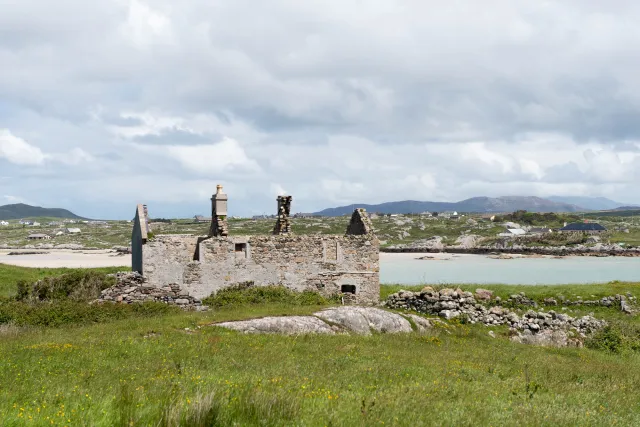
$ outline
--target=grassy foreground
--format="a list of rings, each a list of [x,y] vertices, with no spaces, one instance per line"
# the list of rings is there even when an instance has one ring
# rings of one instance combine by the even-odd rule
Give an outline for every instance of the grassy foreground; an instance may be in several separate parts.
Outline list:
[[[0,418],[3,426],[39,425],[136,426],[179,425],[319,425],[583,425],[640,425],[640,353],[631,351],[616,354],[588,349],[549,349],[513,344],[504,338],[505,329],[494,329],[500,337],[490,338],[486,327],[454,324],[435,329],[429,335],[307,336],[244,335],[209,325],[213,322],[270,315],[307,314],[321,307],[272,303],[264,305],[223,307],[207,313],[160,312],[156,315],[54,327],[0,325]],[[630,291],[637,295],[638,284],[624,284],[571,287],[556,286],[539,296],[577,293],[584,297]],[[596,315],[637,325],[636,318],[625,317],[612,309],[600,309]],[[494,287],[499,294],[523,290],[532,295],[534,287]],[[384,287],[383,294],[395,291],[393,287]]]

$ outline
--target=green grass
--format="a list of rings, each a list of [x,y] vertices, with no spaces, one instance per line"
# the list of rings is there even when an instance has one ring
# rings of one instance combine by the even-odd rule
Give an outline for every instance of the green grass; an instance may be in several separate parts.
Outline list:
[[[485,326],[453,324],[433,329],[428,335],[308,336],[247,335],[212,326],[216,322],[276,315],[311,314],[325,305],[291,305],[271,296],[269,304],[222,306],[205,313],[190,313],[159,306],[75,306],[69,302],[52,304],[50,311],[70,309],[66,323],[53,323],[57,327],[33,326],[33,322],[0,323],[0,418],[3,426],[40,425],[142,426],[171,425],[341,426],[368,425],[639,425],[640,394],[636,393],[640,378],[640,352],[631,348],[614,354],[620,336],[611,334],[601,339],[601,350],[541,348],[510,343],[505,327],[492,328],[499,338],[490,338]],[[522,290],[535,299],[558,295],[590,297],[630,292],[639,295],[640,284],[616,282],[598,285],[530,286],[460,286],[464,289],[489,288],[504,297]],[[568,310],[573,317],[591,311],[613,323],[623,325],[640,338],[640,321],[613,309],[573,307]],[[12,280],[32,278],[39,273],[25,269],[12,272]],[[407,286],[382,286],[383,296]],[[46,310],[47,305],[39,303],[34,310]],[[0,309],[14,303],[0,302]],[[11,285],[0,282],[11,293]]]
[[[246,335],[208,326],[210,322],[279,313],[268,306],[244,310],[222,310],[206,314],[180,314],[71,327],[18,330],[10,327],[0,334],[0,417],[6,425],[21,425],[32,416],[34,425],[44,425],[53,420],[56,425],[175,425],[195,425],[198,418],[213,417],[219,425],[471,425],[612,425],[638,425],[640,397],[635,391],[640,380],[640,356],[636,353],[617,355],[586,349],[546,349],[513,344],[503,338],[491,339],[483,327],[456,326],[436,330],[431,335],[317,336],[288,337]],[[308,312],[312,309],[282,307],[283,312]]]

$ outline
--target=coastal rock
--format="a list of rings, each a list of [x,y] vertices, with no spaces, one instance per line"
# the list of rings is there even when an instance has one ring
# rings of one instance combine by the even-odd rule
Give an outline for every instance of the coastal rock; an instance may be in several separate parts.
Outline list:
[[[407,314],[403,316],[410,319],[416,327],[418,332],[423,333],[427,331],[433,327],[433,326],[430,320],[423,317],[412,314]],[[436,318],[435,321],[439,321]]]
[[[287,335],[318,334],[332,335],[336,333],[328,324],[314,316],[288,316],[286,317],[268,317],[243,321],[227,322],[215,324],[217,326],[243,332],[248,334],[275,333]]]
[[[373,329],[378,332],[389,333],[411,332],[412,330],[410,322],[398,314],[389,312],[378,308],[350,306],[352,307],[340,307],[327,309],[320,312],[314,313],[314,315],[326,321],[343,327],[358,334],[369,335]]]
[[[226,322],[214,325],[249,333],[278,333],[292,335],[313,333],[328,334],[333,334],[337,332],[350,332],[362,335],[370,335],[372,330],[383,333],[408,333],[413,331],[411,324],[407,319],[399,314],[372,307],[347,306],[326,309],[316,313],[312,316],[298,316],[268,317],[243,321]],[[431,323],[426,319],[415,316],[412,320],[421,333],[431,327]]]

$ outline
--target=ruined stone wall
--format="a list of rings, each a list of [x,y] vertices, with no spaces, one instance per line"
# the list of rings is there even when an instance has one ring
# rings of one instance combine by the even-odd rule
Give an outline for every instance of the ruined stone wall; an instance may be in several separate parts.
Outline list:
[[[193,297],[203,298],[220,289],[239,282],[252,281],[257,285],[281,284],[298,291],[312,290],[328,296],[355,288],[355,302],[364,304],[379,302],[379,242],[375,236],[282,236],[204,237],[177,235],[162,235],[150,240],[143,246],[144,258],[144,273],[151,286],[165,286],[170,283],[178,283],[188,290]]]
[[[131,247],[132,257],[132,271],[142,274],[143,272],[143,246],[147,240],[148,236],[148,220],[146,206],[139,204],[141,205],[137,205],[133,228],[132,229]]]

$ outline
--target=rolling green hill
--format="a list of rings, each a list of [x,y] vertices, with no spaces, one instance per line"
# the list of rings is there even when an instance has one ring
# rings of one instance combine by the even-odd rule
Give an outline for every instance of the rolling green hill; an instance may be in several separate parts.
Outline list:
[[[42,217],[78,219],[85,219],[65,209],[57,208],[47,208],[32,206],[25,204],[11,204],[9,205],[0,206],[0,220],[19,219],[25,218]]]

